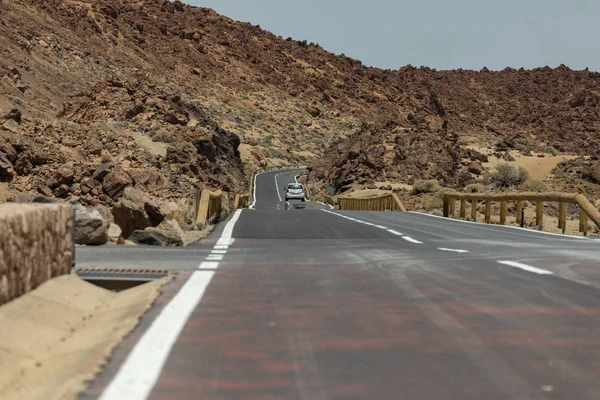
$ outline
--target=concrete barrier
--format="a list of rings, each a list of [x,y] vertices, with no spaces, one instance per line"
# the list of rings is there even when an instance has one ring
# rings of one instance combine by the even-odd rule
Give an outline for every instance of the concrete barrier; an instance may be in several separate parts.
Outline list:
[[[70,273],[72,268],[73,254],[73,211],[71,206],[67,204],[35,204],[18,204],[11,203],[0,205],[0,306],[34,289],[51,278]]]

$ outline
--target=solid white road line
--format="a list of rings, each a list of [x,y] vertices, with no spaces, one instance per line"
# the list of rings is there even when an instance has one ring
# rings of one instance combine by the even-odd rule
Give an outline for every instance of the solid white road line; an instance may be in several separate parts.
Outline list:
[[[449,252],[462,253],[467,253],[470,251],[460,249],[456,249],[442,248],[438,248],[438,250],[443,251]]]
[[[250,206],[250,207],[248,208],[253,209],[255,208],[256,200],[256,184],[257,176],[263,174],[261,173],[254,175],[253,193],[253,202]]]
[[[553,272],[546,270],[541,269],[531,266],[517,262],[509,261],[498,261],[498,263],[527,271],[542,275],[553,275]]]
[[[213,271],[199,270],[194,272],[180,290],[152,323],[137,343],[115,376],[101,396],[99,400],[146,400],[160,375],[160,374],[173,346],[191,314],[200,302],[215,272]],[[235,225],[242,211],[237,209],[233,216],[224,229],[222,235],[217,244],[218,246],[230,245],[233,241],[231,237]],[[213,262],[203,262],[199,268],[204,269],[217,269],[219,263]]]
[[[407,236],[403,236],[402,238],[407,241],[416,244],[423,244],[423,242],[417,240],[412,238],[412,237]]]
[[[480,222],[468,221],[457,219],[447,218],[440,216],[419,212],[413,211],[407,211],[407,213],[412,214],[421,215],[433,218],[441,219],[445,220],[449,222],[453,222],[467,224],[473,224],[490,229],[495,229],[493,228],[501,229],[505,228],[518,230],[535,234],[554,236],[560,237],[567,240],[571,239],[588,240],[595,243],[600,243],[600,241],[593,241],[588,237],[571,235],[556,233],[548,232],[525,228],[522,228],[518,226],[506,225],[495,225],[485,224]]]
[[[279,200],[281,203],[282,199],[279,190],[279,188],[277,180],[278,175],[279,176],[283,174],[281,173],[277,174],[276,174],[274,178],[275,182],[276,189]]]

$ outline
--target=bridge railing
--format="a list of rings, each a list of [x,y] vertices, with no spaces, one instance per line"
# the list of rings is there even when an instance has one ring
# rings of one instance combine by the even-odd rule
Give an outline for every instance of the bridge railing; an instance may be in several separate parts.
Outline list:
[[[365,198],[337,197],[337,204],[340,210],[365,211],[406,211],[405,207],[395,193],[391,193],[380,196],[371,198]]]
[[[501,193],[465,193],[451,192],[444,194],[443,217],[455,217],[456,211],[456,202],[460,200],[459,213],[460,218],[466,218],[466,203],[471,202],[471,209],[470,220],[477,221],[477,206],[480,201],[485,202],[484,216],[486,224],[491,222],[491,208],[492,202],[500,202],[500,224],[506,224],[508,206],[508,202],[516,202],[516,216],[517,224],[524,225],[524,202],[536,202],[536,225],[539,229],[543,229],[544,209],[544,202],[555,202],[559,203],[558,214],[558,228],[566,232],[567,204],[577,204],[580,209],[580,216],[579,231],[587,235],[588,229],[588,217],[600,228],[600,213],[588,199],[582,194],[559,193],[553,192],[543,193],[523,192]]]

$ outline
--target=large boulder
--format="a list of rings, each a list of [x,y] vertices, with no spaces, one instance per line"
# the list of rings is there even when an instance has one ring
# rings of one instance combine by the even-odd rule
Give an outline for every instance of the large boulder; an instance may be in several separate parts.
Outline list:
[[[157,227],[153,228],[152,227],[145,230],[136,230],[128,239],[137,244],[142,244],[158,246],[186,246],[185,233],[176,220],[169,220],[162,223]]]
[[[117,244],[124,244],[124,241],[122,235],[122,231],[120,227],[116,224],[114,223],[110,223],[107,233],[108,235],[108,240],[110,243]]]
[[[158,201],[154,198],[146,193],[128,186],[124,191],[124,198],[129,200],[135,203],[142,204],[147,214],[149,219],[152,226],[157,226],[163,222],[165,218],[165,214]]]
[[[143,203],[137,203],[124,198],[114,205],[112,211],[115,223],[122,229],[122,236],[127,239],[136,230],[142,230],[148,227],[152,226],[149,218]]]
[[[104,178],[103,183],[103,188],[105,192],[108,196],[114,200],[119,199],[122,195],[125,189],[133,184],[133,182],[129,174],[125,171],[121,169],[114,169]]]
[[[97,210],[92,210],[94,211],[83,213],[76,213],[75,228],[75,236],[77,244],[88,245],[104,245],[108,240],[108,229],[109,225]]]

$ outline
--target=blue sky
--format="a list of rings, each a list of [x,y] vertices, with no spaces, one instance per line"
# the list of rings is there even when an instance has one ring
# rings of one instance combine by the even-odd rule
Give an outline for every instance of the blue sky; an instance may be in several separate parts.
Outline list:
[[[554,67],[563,63],[574,69],[588,68],[600,72],[600,0],[362,0],[186,0],[189,4],[211,8],[234,19],[249,22],[286,37],[318,43],[326,49],[338,54],[342,53],[360,60],[365,64],[383,68],[396,69],[407,64],[443,69],[465,68],[478,70],[485,66],[496,71],[509,66],[515,68],[531,68],[548,65]]]

